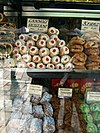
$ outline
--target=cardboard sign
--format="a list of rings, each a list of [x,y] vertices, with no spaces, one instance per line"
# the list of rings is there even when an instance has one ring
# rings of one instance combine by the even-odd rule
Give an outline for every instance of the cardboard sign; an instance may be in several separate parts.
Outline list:
[[[87,101],[100,101],[100,92],[87,92]]]
[[[58,91],[58,97],[61,98],[68,97],[72,97],[72,89],[68,88],[59,88]]]
[[[29,94],[41,96],[42,94],[42,92],[43,86],[39,85],[28,84],[27,87],[27,91],[28,89]]]
[[[47,32],[48,26],[48,24],[49,20],[47,19],[36,19],[28,18],[27,21],[27,29],[28,27],[29,31],[34,32]]]
[[[81,29],[81,31],[85,32],[88,31],[99,32],[100,25],[100,21],[96,21],[88,20],[82,20]]]

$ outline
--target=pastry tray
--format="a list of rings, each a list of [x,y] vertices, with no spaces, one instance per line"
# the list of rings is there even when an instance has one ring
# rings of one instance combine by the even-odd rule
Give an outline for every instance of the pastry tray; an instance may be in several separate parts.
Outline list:
[[[75,79],[80,78],[99,78],[100,76],[100,70],[74,70],[70,71],[65,69],[64,70],[54,69],[36,69],[22,68],[3,68],[5,69],[12,72],[26,72],[29,77],[36,78],[65,78],[63,77],[72,78],[77,78]],[[65,76],[66,75],[68,76]]]

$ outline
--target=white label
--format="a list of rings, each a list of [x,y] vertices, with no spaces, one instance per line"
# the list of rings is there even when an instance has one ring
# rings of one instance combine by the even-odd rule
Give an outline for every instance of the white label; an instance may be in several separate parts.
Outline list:
[[[27,87],[27,91],[28,89],[29,94],[41,96],[42,94],[42,92],[43,86],[39,85],[28,84]]]
[[[37,32],[47,32],[48,26],[48,24],[49,20],[47,19],[36,19],[28,18],[27,21],[27,29],[28,27],[29,31],[31,31],[34,32],[32,31]]]
[[[72,89],[68,88],[59,88],[58,91],[58,97],[61,98],[68,97],[72,97]]]
[[[100,92],[87,92],[87,101],[100,101]]]
[[[100,22],[100,21],[96,21],[86,20],[82,20],[81,29],[81,30],[85,32],[88,31],[99,32]]]

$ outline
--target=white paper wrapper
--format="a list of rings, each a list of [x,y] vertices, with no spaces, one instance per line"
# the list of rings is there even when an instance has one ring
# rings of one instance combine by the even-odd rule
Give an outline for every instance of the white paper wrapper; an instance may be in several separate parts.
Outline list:
[[[42,133],[42,120],[37,118],[33,118],[30,125],[30,133]]]

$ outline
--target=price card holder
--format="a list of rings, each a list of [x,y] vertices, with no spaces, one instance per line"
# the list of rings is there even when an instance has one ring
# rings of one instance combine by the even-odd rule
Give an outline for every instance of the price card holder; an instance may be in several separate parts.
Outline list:
[[[49,20],[47,19],[40,19],[28,18],[27,21],[27,29],[28,27],[29,31],[34,32],[47,32],[48,26],[48,24]]]
[[[87,102],[100,102],[100,92],[87,92],[87,100],[86,98]]]
[[[100,21],[86,20],[82,20],[81,29],[82,32],[92,31],[95,32],[99,32],[100,25]]]
[[[27,91],[28,89],[29,94],[34,95],[36,95],[41,96],[42,94],[43,86],[39,85],[28,84],[27,87]]]
[[[72,89],[70,88],[58,88],[58,97],[61,98],[66,98],[64,97],[68,98],[71,98],[72,96]]]

